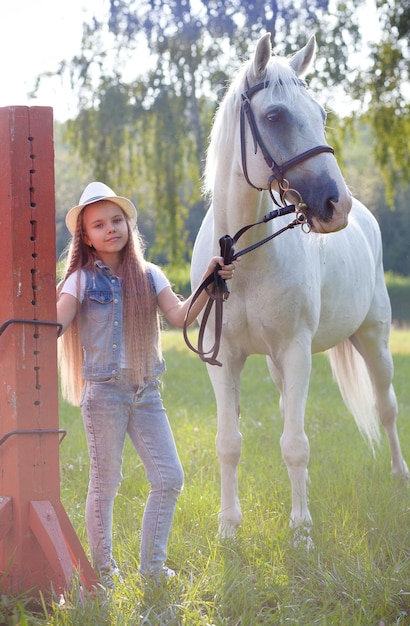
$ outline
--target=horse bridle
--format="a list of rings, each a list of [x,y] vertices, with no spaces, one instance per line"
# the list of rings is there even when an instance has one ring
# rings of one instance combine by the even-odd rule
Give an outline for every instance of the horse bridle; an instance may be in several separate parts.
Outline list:
[[[259,131],[251,105],[251,99],[255,94],[269,86],[270,81],[264,81],[249,88],[248,81],[246,91],[241,94],[240,127],[241,153],[242,167],[245,178],[248,184],[259,191],[263,191],[264,189],[256,186],[251,181],[248,174],[246,154],[245,119],[247,119],[252,135],[254,143],[254,154],[256,154],[258,146],[261,150],[262,154],[267,165],[272,171],[272,176],[268,179],[269,190],[275,203],[278,204],[272,194],[271,187],[273,181],[277,180],[279,184],[279,189],[282,201],[283,201],[282,193],[290,190],[288,182],[285,178],[285,172],[299,164],[321,153],[326,152],[334,154],[334,149],[328,145],[320,145],[307,150],[300,154],[279,165],[270,154],[265,144]],[[296,83],[304,86],[303,80],[295,79]]]
[[[334,149],[328,145],[320,145],[306,151],[279,165],[270,154],[260,134],[251,105],[252,96],[269,86],[269,80],[251,87],[247,84],[247,90],[241,94],[240,132],[242,167],[245,179],[250,186],[260,191],[266,190],[253,184],[248,175],[246,155],[245,119],[248,120],[254,143],[254,154],[260,148],[265,161],[272,173],[268,180],[268,189],[273,201],[279,208],[272,211],[263,217],[260,221],[243,227],[233,237],[226,235],[219,239],[221,255],[224,259],[224,264],[228,265],[241,256],[261,246],[280,234],[297,226],[303,226],[308,222],[303,211],[307,207],[298,191],[289,187],[289,183],[284,175],[286,171],[310,158],[324,152],[334,153]],[[187,346],[200,357],[202,361],[214,365],[223,365],[216,358],[219,351],[222,329],[223,303],[229,296],[229,291],[225,281],[217,274],[220,267],[218,264],[213,273],[208,276],[198,287],[193,296],[184,321],[183,334]],[[286,226],[263,239],[235,253],[235,246],[242,235],[252,227],[291,213],[296,213],[296,218]],[[202,291],[206,291],[209,299],[205,307],[198,334],[198,348],[194,347],[188,338],[187,329],[187,320],[192,307]],[[209,350],[204,349],[203,344],[206,325],[212,308],[215,303],[215,338],[213,347]],[[278,202],[272,192],[272,184],[276,180],[278,184],[282,207]],[[286,195],[290,192],[299,200],[297,206],[287,203]],[[304,85],[303,81],[296,79],[298,84]]]

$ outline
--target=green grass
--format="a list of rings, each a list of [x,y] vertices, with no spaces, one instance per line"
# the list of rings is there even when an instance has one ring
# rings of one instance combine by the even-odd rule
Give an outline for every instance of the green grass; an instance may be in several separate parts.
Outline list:
[[[257,624],[311,626],[389,626],[410,624],[410,534],[408,489],[390,477],[387,445],[384,441],[377,457],[373,458],[342,403],[324,355],[315,356],[306,417],[306,429],[311,445],[310,478],[310,506],[314,521],[313,538],[315,547],[310,551],[294,548],[288,525],[290,509],[290,485],[280,451],[281,420],[278,408],[278,395],[269,378],[263,357],[250,357],[242,375],[241,430],[244,436],[243,452],[239,470],[241,503],[244,517],[235,540],[220,542],[216,536],[219,501],[219,469],[214,446],[216,427],[214,396],[203,363],[185,348],[180,332],[166,332],[163,341],[168,370],[164,377],[163,394],[186,475],[186,484],[178,504],[169,545],[169,563],[179,574],[163,589],[145,587],[136,573],[141,520],[147,489],[142,466],[127,441],[124,463],[124,478],[116,503],[114,526],[115,555],[122,568],[126,582],[109,597],[82,599],[75,584],[63,608],[44,606],[32,612],[24,599],[0,598],[0,624],[30,624],[97,626],[101,625],[252,626]],[[85,548],[84,507],[88,476],[88,460],[79,410],[61,404],[60,425],[69,431],[60,448],[62,501]],[[393,331],[391,342],[395,363],[395,384],[400,406],[399,430],[405,455],[410,459],[410,331]]]

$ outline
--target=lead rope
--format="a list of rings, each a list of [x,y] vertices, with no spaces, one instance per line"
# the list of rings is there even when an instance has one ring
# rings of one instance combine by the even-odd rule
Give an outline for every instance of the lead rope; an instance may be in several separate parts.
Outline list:
[[[218,263],[212,274],[208,275],[195,291],[185,317],[183,328],[183,335],[188,348],[198,355],[201,360],[212,365],[222,366],[221,362],[216,359],[219,352],[222,329],[223,313],[223,302],[229,298],[229,290],[225,280],[220,277],[218,272],[221,268]],[[228,265],[242,256],[256,249],[284,232],[297,226],[307,225],[307,218],[300,208],[305,206],[301,201],[297,210],[294,204],[278,208],[265,215],[260,221],[242,227],[233,237],[226,235],[219,239],[220,253],[224,260],[224,265]],[[241,236],[251,228],[281,216],[296,212],[296,217],[291,223],[260,241],[235,253],[235,247]],[[188,326],[187,322],[191,308],[203,291],[207,293],[208,299],[199,328],[197,348],[193,346],[189,339],[187,330]],[[203,345],[205,329],[213,306],[215,306],[214,312],[215,320],[215,337],[213,347],[205,351]]]

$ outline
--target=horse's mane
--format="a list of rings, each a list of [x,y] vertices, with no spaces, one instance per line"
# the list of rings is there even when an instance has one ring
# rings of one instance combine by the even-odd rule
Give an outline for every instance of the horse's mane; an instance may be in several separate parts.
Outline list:
[[[252,71],[252,59],[244,63],[237,76],[232,80],[228,89],[217,110],[210,136],[210,141],[208,146],[204,180],[204,192],[208,194],[212,192],[218,164],[218,158],[224,146],[231,145],[234,139],[234,133],[239,133],[239,116],[241,104],[241,94],[247,89],[246,79],[250,70]],[[291,67],[287,58],[273,56],[267,66],[264,81],[269,82],[266,92],[266,97],[275,98],[284,99],[288,102],[292,102],[299,91],[301,82]]]

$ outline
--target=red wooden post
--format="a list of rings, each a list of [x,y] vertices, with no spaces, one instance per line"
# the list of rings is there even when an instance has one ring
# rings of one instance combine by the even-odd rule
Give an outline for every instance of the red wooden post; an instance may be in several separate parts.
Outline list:
[[[70,588],[77,570],[86,588],[91,588],[97,580],[60,500],[59,447],[57,358],[56,281],[53,120],[51,107],[0,107],[0,257],[1,279],[0,310],[0,588],[15,593],[38,590],[48,593],[53,589],[61,593]]]

